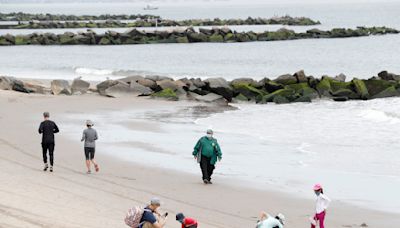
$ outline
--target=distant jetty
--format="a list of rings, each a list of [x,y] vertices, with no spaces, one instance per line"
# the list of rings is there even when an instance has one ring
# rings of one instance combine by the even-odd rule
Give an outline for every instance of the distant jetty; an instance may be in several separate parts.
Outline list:
[[[354,78],[350,81],[346,81],[346,76],[342,74],[334,77],[328,76],[323,76],[319,78],[308,76],[302,70],[292,74],[282,75],[273,80],[266,78],[255,80],[251,78],[239,78],[229,82],[223,78],[211,78],[204,80],[197,78],[184,78],[177,80],[168,77],[158,76],[131,76],[116,80],[107,80],[97,84],[95,88],[90,86],[90,83],[80,79],[73,80],[71,85],[67,80],[53,80],[50,87],[33,80],[24,81],[12,77],[0,76],[0,90],[12,90],[27,93],[78,95],[87,93],[88,91],[108,97],[144,96],[172,100],[192,100],[204,102],[213,102],[225,104],[229,102],[247,102],[263,104],[272,102],[278,104],[301,102],[310,102],[315,99],[328,98],[335,101],[362,100],[400,96],[400,76],[383,70],[378,75],[366,80]]]
[[[304,17],[293,17],[287,16],[268,18],[255,18],[249,17],[246,19],[221,19],[217,18],[213,19],[199,19],[175,20],[163,19],[157,16],[145,15],[104,15],[96,17],[97,16],[81,16],[63,15],[35,16],[31,15],[31,18],[39,18],[43,19],[47,18],[50,20],[43,20],[31,19],[26,21],[17,20],[13,23],[0,25],[0,29],[46,29],[69,28],[116,28],[139,27],[150,27],[199,26],[221,26],[244,25],[286,25],[307,26],[320,24],[320,22]]]
[[[35,14],[19,12],[14,12],[12,13],[0,13],[0,21],[20,21],[18,22],[27,21],[77,21],[100,20],[135,20],[140,19],[157,18],[161,18],[158,16],[146,14],[142,15],[143,14],[136,14],[128,15],[124,14],[114,15],[110,14],[94,15],[77,15],[55,14]]]
[[[102,34],[98,34],[91,30],[77,33],[67,32],[63,34],[45,33],[35,33],[27,35],[14,35],[8,34],[0,36],[0,46],[9,45],[117,45],[140,44],[171,43],[186,43],[207,42],[222,43],[241,42],[264,41],[295,40],[302,39],[335,38],[359,37],[363,36],[393,34],[398,34],[399,30],[385,27],[358,27],[355,29],[335,28],[331,30],[325,31],[317,29],[312,29],[305,32],[297,32],[283,28],[276,31],[267,31],[258,33],[252,32],[239,32],[233,31],[227,27],[217,27],[210,29],[201,28],[197,31],[191,28],[182,28],[167,30],[145,31],[134,29],[121,33],[113,31],[109,31]]]

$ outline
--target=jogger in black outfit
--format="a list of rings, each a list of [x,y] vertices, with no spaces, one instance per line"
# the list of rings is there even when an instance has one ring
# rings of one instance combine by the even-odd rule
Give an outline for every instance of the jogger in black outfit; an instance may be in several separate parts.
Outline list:
[[[46,171],[49,167],[47,161],[47,151],[49,152],[50,164],[50,172],[53,172],[54,156],[54,145],[55,147],[54,133],[58,133],[59,131],[58,127],[57,126],[53,121],[49,120],[50,115],[48,112],[44,112],[43,115],[45,120],[40,124],[39,130],[39,134],[42,134],[42,151],[43,155],[44,169],[42,170]]]

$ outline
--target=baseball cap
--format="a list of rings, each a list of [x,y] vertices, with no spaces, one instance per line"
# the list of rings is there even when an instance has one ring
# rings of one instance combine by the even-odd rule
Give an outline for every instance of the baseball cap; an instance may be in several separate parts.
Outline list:
[[[176,220],[180,222],[180,223],[184,223],[183,222],[185,218],[184,214],[183,213],[180,213],[176,214]]]
[[[160,206],[161,204],[160,199],[155,197],[151,199],[150,204],[153,205]]]

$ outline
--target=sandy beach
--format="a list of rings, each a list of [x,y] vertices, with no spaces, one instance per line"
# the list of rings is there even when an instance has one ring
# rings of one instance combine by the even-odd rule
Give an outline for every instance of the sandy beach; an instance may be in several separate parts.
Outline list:
[[[175,220],[175,213],[180,212],[198,219],[201,228],[236,227],[254,227],[260,210],[265,210],[271,214],[282,212],[287,216],[287,227],[301,228],[310,226],[308,220],[313,211],[315,201],[298,198],[293,194],[280,193],[278,188],[275,192],[256,190],[245,184],[237,183],[219,177],[213,185],[203,185],[199,176],[151,167],[117,159],[101,152],[100,145],[95,157],[101,165],[101,172],[90,175],[85,174],[83,149],[78,136],[75,142],[63,136],[62,124],[64,120],[59,117],[74,113],[94,113],[106,110],[117,110],[123,112],[124,108],[150,110],[157,107],[177,105],[179,103],[139,98],[125,98],[113,99],[91,94],[76,96],[31,95],[7,91],[0,91],[0,183],[0,227],[109,227],[126,227],[123,221],[126,211],[131,207],[137,205],[145,205],[151,197],[156,196],[162,200],[162,210],[170,213],[166,228],[181,227]],[[400,216],[356,207],[334,200],[327,215],[327,227],[359,227],[364,223],[371,227],[398,227]],[[42,163],[40,139],[37,129],[41,120],[43,111],[49,111],[52,119],[58,123],[61,131],[56,137],[55,162],[55,173],[42,172]],[[146,131],[147,124],[137,123],[128,127]],[[136,147],[145,147],[146,145],[131,143],[133,157]],[[179,102],[180,105],[195,106],[199,103]],[[149,130],[157,130],[157,126],[151,125]]]

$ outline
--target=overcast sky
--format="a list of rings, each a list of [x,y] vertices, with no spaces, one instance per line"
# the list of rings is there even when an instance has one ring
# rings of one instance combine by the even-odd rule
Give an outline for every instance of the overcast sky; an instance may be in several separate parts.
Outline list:
[[[5,3],[29,2],[54,2],[61,3],[84,2],[133,2],[154,3],[152,4],[161,3],[175,3],[179,4],[179,2],[194,2],[198,3],[201,2],[205,2],[210,3],[214,2],[241,3],[286,3],[342,3],[347,3],[352,2],[350,3],[361,2],[383,2],[381,1],[390,2],[394,2],[397,0],[0,0],[0,2]]]

